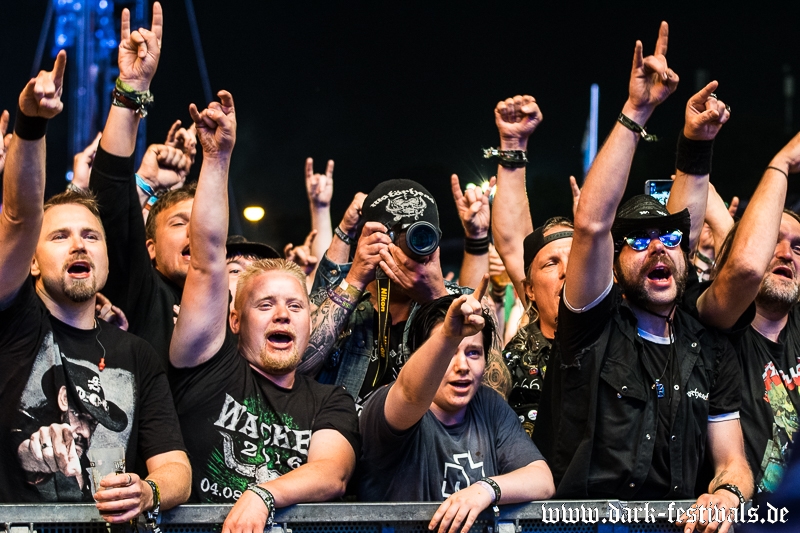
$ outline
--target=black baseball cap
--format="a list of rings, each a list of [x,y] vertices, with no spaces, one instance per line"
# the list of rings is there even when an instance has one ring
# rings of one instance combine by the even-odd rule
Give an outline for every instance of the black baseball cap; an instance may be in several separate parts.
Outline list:
[[[671,215],[664,206],[651,196],[642,194],[635,196],[626,202],[618,209],[611,231],[614,243],[615,253],[619,253],[624,243],[624,239],[630,232],[654,228],[662,230],[671,229],[678,229],[684,234],[680,246],[685,252],[689,253],[689,239],[691,224],[689,211],[686,209]]]
[[[247,256],[252,256],[258,259],[276,259],[282,257],[275,249],[268,245],[261,243],[249,241],[244,237],[239,235],[232,235],[227,238],[226,245],[226,257],[229,258],[242,255]]]
[[[556,217],[547,220],[544,224],[540,226],[525,238],[523,242],[524,264],[524,272],[526,276],[536,256],[543,247],[551,242],[564,238],[569,238],[573,237],[573,229],[565,225],[569,220],[562,217]],[[545,236],[543,232],[563,224],[566,229],[551,233]]]
[[[393,179],[378,184],[368,195],[363,202],[362,217],[363,222],[373,221],[381,223],[389,229],[397,226],[406,227],[418,221],[425,221],[434,226],[441,236],[437,203],[428,190],[415,181],[402,179]]]

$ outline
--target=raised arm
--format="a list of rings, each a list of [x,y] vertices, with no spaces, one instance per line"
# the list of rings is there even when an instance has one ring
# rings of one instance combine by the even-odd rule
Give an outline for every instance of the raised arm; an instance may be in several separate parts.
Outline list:
[[[523,240],[533,229],[526,189],[526,168],[507,168],[499,164],[497,174],[497,187],[492,209],[492,233],[495,246],[503,261],[516,291],[524,303],[526,299],[523,281],[526,277],[524,270]],[[494,112],[495,120],[500,136],[500,150],[527,150],[528,138],[542,121],[543,117],[534,97],[526,95],[507,99],[498,103]]]
[[[384,407],[384,412],[388,426],[397,431],[402,431],[411,427],[419,421],[429,409],[443,377],[462,339],[476,334],[482,330],[484,323],[480,301],[486,290],[488,283],[488,275],[484,275],[476,291],[471,295],[463,295],[453,301],[441,326],[434,329],[432,334],[405,363],[394,385],[389,390]]]
[[[194,104],[190,104],[190,113],[197,127],[203,154],[203,161],[191,216],[189,233],[191,258],[183,294],[180,314],[176,323],[170,347],[170,363],[176,367],[194,367],[211,358],[220,348],[225,337],[228,312],[229,283],[226,261],[226,239],[228,227],[228,216],[227,185],[230,160],[236,137],[236,118],[233,99],[228,91],[219,91],[220,102],[211,102],[206,110],[199,112]]]
[[[66,59],[66,52],[60,51],[56,58],[53,70],[49,72],[42,71],[27,83],[19,96],[19,108],[13,135],[10,141],[6,155],[3,185],[3,205],[0,214],[0,308],[6,308],[30,274],[31,263],[38,240],[42,222],[45,178],[45,136],[48,120],[60,113],[63,108],[61,98]]]
[[[163,16],[160,2],[155,2],[152,9],[153,15],[150,30],[142,28],[132,31],[130,25],[130,13],[128,9],[123,9],[121,17],[120,43],[118,57],[119,75],[118,90],[120,86],[127,93],[144,93],[148,92],[159,62],[162,38]],[[110,154],[122,157],[128,157],[134,152],[136,141],[136,134],[141,114],[130,108],[112,105],[100,143],[101,148]]]
[[[305,170],[305,182],[311,216],[312,230],[316,230],[316,237],[311,248],[311,255],[320,259],[332,242],[333,234],[330,212],[330,205],[333,193],[333,182],[334,160],[329,160],[324,174],[313,173],[313,158],[307,158]]]
[[[459,285],[475,288],[489,269],[489,230],[491,219],[489,201],[489,191],[485,192],[479,187],[475,187],[462,192],[458,177],[454,173],[451,177],[451,187],[453,196],[465,235],[465,244],[461,270],[459,276]],[[490,187],[494,185],[495,180],[490,181]]]
[[[580,309],[595,301],[611,283],[614,247],[610,230],[615,217],[615,213],[624,193],[633,157],[640,135],[617,121],[590,169],[583,186],[575,218],[574,238],[566,276],[565,296],[572,308]],[[667,65],[666,58],[668,39],[668,24],[662,21],[654,55],[644,58],[641,40],[636,42],[629,86],[629,96],[621,112],[630,120],[643,127],[657,105],[664,101],[677,87],[678,77]]]
[[[742,217],[730,248],[727,259],[709,288],[698,298],[697,307],[701,319],[706,324],[721,328],[731,327],[756,297],[764,274],[775,252],[788,183],[788,174],[800,172],[800,134],[797,134],[772,160],[767,168]]]
[[[714,93],[718,86],[717,81],[712,81],[690,98],[686,105],[685,124],[678,142],[675,177],[671,190],[667,208],[672,213],[676,213],[688,207],[691,217],[690,250],[695,250],[703,227],[706,209],[713,142],[717,134],[730,117],[730,109]]]

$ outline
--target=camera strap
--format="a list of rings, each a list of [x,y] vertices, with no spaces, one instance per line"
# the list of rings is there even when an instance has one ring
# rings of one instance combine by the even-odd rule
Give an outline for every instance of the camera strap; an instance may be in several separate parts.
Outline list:
[[[378,296],[378,369],[373,381],[373,387],[387,370],[389,365],[389,344],[391,328],[389,326],[389,304],[391,288],[391,281],[379,267],[376,273],[376,280]]]

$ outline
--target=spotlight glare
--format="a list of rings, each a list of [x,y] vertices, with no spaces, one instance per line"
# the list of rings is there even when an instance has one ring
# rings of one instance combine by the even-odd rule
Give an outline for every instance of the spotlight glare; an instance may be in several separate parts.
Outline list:
[[[249,221],[254,222],[260,221],[264,217],[265,213],[264,209],[259,206],[251,206],[245,208],[243,213],[245,218]]]

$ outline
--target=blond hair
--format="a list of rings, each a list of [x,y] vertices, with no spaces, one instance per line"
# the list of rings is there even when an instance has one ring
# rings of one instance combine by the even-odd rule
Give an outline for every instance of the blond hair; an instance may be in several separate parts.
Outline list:
[[[271,258],[257,260],[248,266],[238,279],[234,308],[240,310],[246,296],[246,292],[245,287],[255,278],[262,274],[272,271],[278,271],[287,273],[298,281],[303,289],[307,299],[306,284],[306,275],[296,263],[285,259],[275,259]]]

